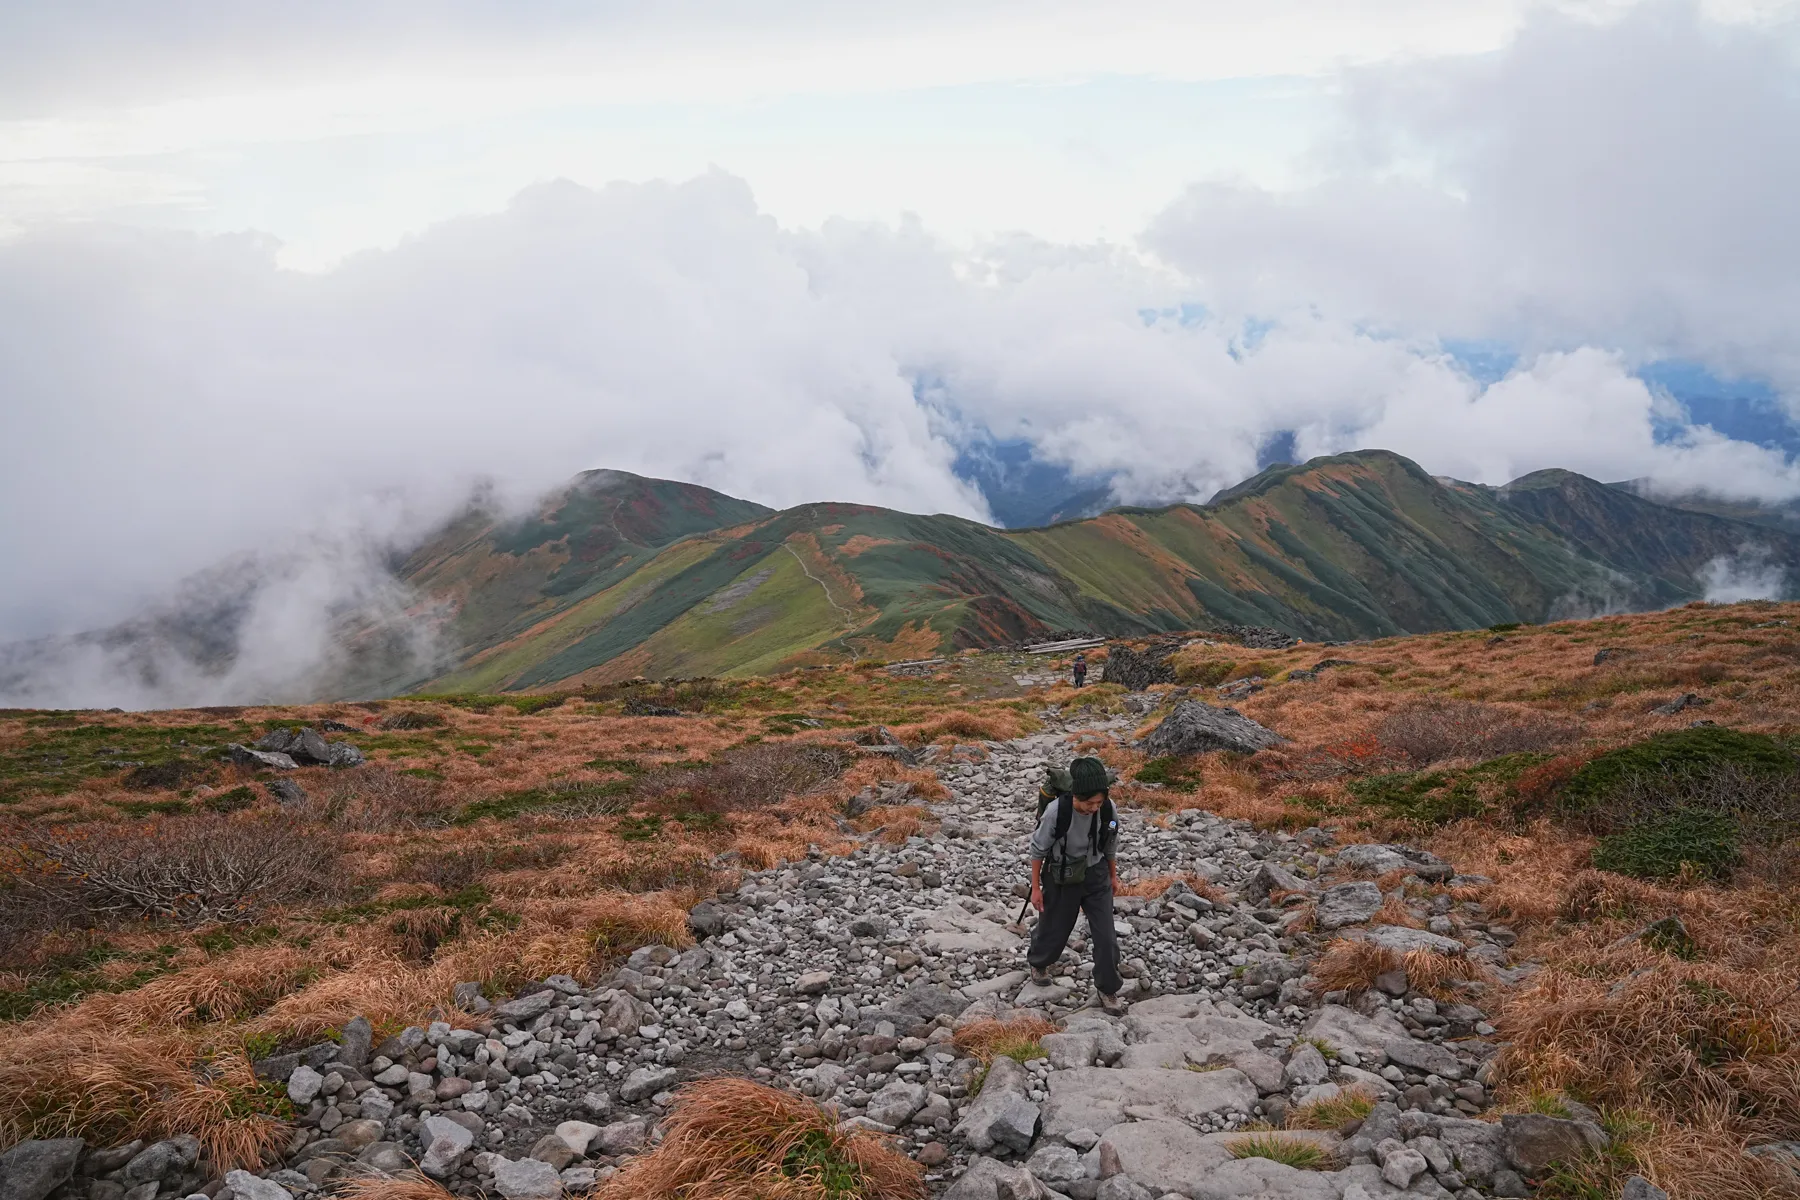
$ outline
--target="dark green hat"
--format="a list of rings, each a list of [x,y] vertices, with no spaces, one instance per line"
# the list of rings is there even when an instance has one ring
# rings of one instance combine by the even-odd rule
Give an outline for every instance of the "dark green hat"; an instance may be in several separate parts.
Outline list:
[[[1072,792],[1078,796],[1093,794],[1107,790],[1109,786],[1107,769],[1102,761],[1094,757],[1079,757],[1072,761],[1069,768],[1072,784]]]

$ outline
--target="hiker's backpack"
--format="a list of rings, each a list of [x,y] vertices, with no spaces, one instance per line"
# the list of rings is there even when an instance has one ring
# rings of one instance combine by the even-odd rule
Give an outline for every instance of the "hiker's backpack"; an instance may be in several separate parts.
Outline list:
[[[1045,809],[1053,802],[1058,805],[1050,854],[1046,857],[1043,869],[1046,881],[1059,886],[1084,882],[1088,865],[1086,855],[1076,861],[1069,861],[1064,850],[1066,836],[1075,816],[1072,793],[1062,792],[1050,797],[1040,790],[1037,807],[1037,820],[1041,821]],[[1104,792],[1100,809],[1090,819],[1090,846],[1096,846],[1109,857],[1116,842],[1118,827],[1116,811],[1108,793]]]

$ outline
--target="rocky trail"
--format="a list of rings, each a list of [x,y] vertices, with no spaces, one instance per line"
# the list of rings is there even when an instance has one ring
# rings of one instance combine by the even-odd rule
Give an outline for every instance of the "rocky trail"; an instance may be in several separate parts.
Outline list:
[[[644,947],[596,987],[556,976],[492,1000],[463,984],[458,1000],[492,1020],[486,1032],[433,1023],[371,1045],[366,1023],[353,1023],[343,1038],[257,1064],[259,1073],[283,1084],[301,1116],[278,1168],[209,1180],[192,1139],[97,1149],[73,1139],[25,1143],[0,1157],[0,1200],[154,1200],[203,1192],[212,1200],[291,1200],[319,1193],[349,1172],[421,1169],[459,1194],[543,1200],[586,1189],[656,1141],[656,1124],[681,1082],[715,1073],[746,1074],[835,1104],[842,1118],[891,1135],[926,1168],[933,1195],[952,1200],[1159,1200],[1370,1200],[1377,1197],[1526,1196],[1532,1174],[1603,1139],[1593,1114],[1484,1118],[1493,1041],[1476,985],[1452,1004],[1414,993],[1400,970],[1354,999],[1313,987],[1308,967],[1332,937],[1358,937],[1401,951],[1424,947],[1481,962],[1506,979],[1511,933],[1444,889],[1410,900],[1394,878],[1459,887],[1483,882],[1406,846],[1335,845],[1325,830],[1268,834],[1196,809],[1167,814],[1122,809],[1121,880],[1172,879],[1150,896],[1120,896],[1117,910],[1129,1012],[1112,1018],[1096,1007],[1080,928],[1051,987],[1028,984],[1019,915],[1034,797],[1047,760],[1067,761],[1072,733],[1124,737],[1134,719],[1075,721],[1017,741],[958,746],[933,764],[949,791],[935,833],[743,875],[739,886],[692,911],[693,948]],[[1358,1122],[1270,1135],[1325,1151],[1325,1169],[1303,1170],[1268,1157],[1241,1157],[1246,1126],[1267,1130],[1354,1089],[1381,1101]],[[956,1045],[957,1030],[1024,1015],[1053,1021],[1039,1057],[983,1063]],[[1367,925],[1398,898],[1416,924]]]

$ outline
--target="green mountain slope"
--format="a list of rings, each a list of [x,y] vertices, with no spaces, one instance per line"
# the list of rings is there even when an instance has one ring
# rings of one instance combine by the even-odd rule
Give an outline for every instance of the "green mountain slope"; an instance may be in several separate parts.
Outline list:
[[[446,626],[457,666],[429,688],[534,689],[634,676],[754,673],[850,655],[904,659],[1072,628],[1113,635],[1242,623],[1274,626],[1310,639],[1340,639],[1659,607],[1700,597],[1705,564],[1754,544],[1780,566],[1800,566],[1800,537],[1711,514],[1675,509],[1565,471],[1542,471],[1498,489],[1435,479],[1397,454],[1368,450],[1271,469],[1201,505],[1125,509],[1042,529],[1003,531],[956,517],[911,515],[862,505],[814,504],[776,512],[696,487],[602,471],[585,476],[524,523],[469,517],[414,554],[400,574],[454,614]]]

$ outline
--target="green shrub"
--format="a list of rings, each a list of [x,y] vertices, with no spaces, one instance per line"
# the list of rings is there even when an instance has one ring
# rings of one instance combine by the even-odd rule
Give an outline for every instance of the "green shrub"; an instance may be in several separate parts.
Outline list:
[[[1538,753],[1518,753],[1501,756],[1470,768],[1382,774],[1349,781],[1348,788],[1357,799],[1395,817],[1436,826],[1481,815],[1490,808],[1489,797],[1511,788],[1526,771],[1548,760],[1550,755]]]
[[[1678,877],[1689,871],[1698,878],[1724,880],[1741,858],[1738,823],[1730,814],[1685,806],[1646,819],[1621,832],[1603,837],[1593,852],[1592,861],[1596,868],[1645,879],[1662,879]]]
[[[1780,775],[1800,772],[1800,761],[1790,749],[1772,737],[1716,726],[1698,726],[1656,735],[1596,757],[1576,770],[1562,787],[1558,801],[1564,813],[1581,813],[1603,802],[1621,790],[1633,777],[1696,774],[1731,768],[1752,775]]]
[[[1178,756],[1162,756],[1148,760],[1134,775],[1134,779],[1139,782],[1163,785],[1177,791],[1191,792],[1202,786],[1202,774],[1199,762],[1195,759]]]
[[[1233,660],[1208,660],[1198,663],[1186,663],[1178,665],[1176,672],[1177,683],[1189,686],[1215,686],[1225,681],[1237,667]]]
[[[256,796],[254,789],[247,785],[241,785],[236,787],[204,797],[201,801],[204,807],[214,812],[227,813],[241,810],[255,804]]]

